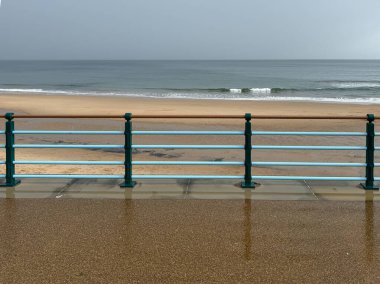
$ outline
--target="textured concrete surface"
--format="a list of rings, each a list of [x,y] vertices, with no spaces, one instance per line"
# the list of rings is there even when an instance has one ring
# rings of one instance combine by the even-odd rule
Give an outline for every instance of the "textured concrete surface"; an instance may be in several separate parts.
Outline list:
[[[166,283],[203,282],[246,283],[269,282],[327,283],[380,283],[379,261],[380,253],[380,211],[378,202],[296,201],[226,200],[123,200],[51,199],[0,199],[0,283],[124,283],[135,282],[148,283],[157,282]]]
[[[147,180],[139,181],[133,190],[127,189],[122,189],[118,186],[121,181],[113,180],[88,180],[84,179],[64,180],[32,180],[24,179],[21,184],[14,188],[0,188],[0,198],[54,198],[58,199],[67,198],[118,199],[240,199],[267,200],[343,200],[350,201],[357,200],[362,201],[366,200],[366,191],[359,187],[357,182],[318,182],[296,181],[262,181],[253,191],[246,191],[241,188],[239,180],[229,180],[225,181],[217,180]],[[376,200],[380,198],[380,192],[373,192]]]

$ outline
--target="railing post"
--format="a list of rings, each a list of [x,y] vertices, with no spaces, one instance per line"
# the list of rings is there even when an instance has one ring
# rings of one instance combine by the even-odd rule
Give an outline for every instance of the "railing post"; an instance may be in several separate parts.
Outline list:
[[[124,181],[120,186],[120,187],[125,188],[132,188],[134,187],[136,183],[132,179],[132,120],[132,114],[130,113],[126,113],[124,117],[125,117],[125,133],[124,131],[125,139],[125,163],[124,161],[125,168],[125,172]]]
[[[242,189],[243,188],[255,188],[255,184],[252,180],[252,171],[251,173],[252,167],[252,128],[251,121],[252,117],[250,113],[246,113],[245,116],[245,121],[246,119],[245,126],[245,173],[244,180],[241,184]]]
[[[5,130],[6,140],[5,149],[6,147],[6,180],[5,184],[0,185],[2,187],[13,187],[20,183],[20,181],[15,179],[14,177],[15,173],[15,167],[14,163],[15,157],[15,151],[14,144],[15,140],[13,130],[14,132],[14,128],[13,113],[7,113],[5,116],[6,120],[7,118]]]
[[[367,146],[366,155],[366,182],[361,184],[364,189],[367,190],[378,190],[379,188],[378,186],[374,184],[374,170],[375,166],[374,162],[375,150],[375,126],[374,122],[375,118],[374,114],[367,114],[367,120],[368,120],[366,128],[367,133],[366,140],[366,148]]]

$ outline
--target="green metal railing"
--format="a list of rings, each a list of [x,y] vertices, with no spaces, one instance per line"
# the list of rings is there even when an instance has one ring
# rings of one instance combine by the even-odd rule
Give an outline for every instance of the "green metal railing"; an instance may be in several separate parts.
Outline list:
[[[326,181],[356,181],[361,182],[362,187],[367,190],[378,190],[376,183],[380,178],[375,177],[374,171],[380,164],[375,162],[375,151],[380,149],[375,146],[375,117],[372,113],[365,116],[261,116],[248,114],[242,115],[134,115],[127,113],[123,116],[111,115],[106,116],[90,115],[16,115],[8,113],[3,116],[6,120],[5,125],[5,131],[0,131],[0,134],[5,134],[5,145],[0,145],[6,152],[5,161],[0,161],[6,168],[5,173],[0,178],[5,178],[1,186],[12,187],[20,183],[19,179],[30,178],[61,178],[65,179],[78,178],[89,179],[93,178],[100,179],[123,179],[121,187],[135,187],[136,180],[149,179],[242,179],[241,188],[255,188],[255,181],[262,180],[303,180]],[[366,132],[311,132],[267,131],[252,131],[252,119],[274,119],[357,120],[367,121]],[[48,119],[53,118],[115,118],[124,119],[124,131],[73,131],[55,130],[51,131],[43,130],[15,130],[15,119],[35,119],[38,118]],[[244,131],[134,131],[132,125],[132,119],[230,119],[245,120]],[[252,161],[252,151],[262,150],[301,150],[310,151],[314,150],[325,151],[366,151],[365,162],[358,163],[296,162],[278,162]],[[15,150],[20,149],[42,149],[46,148],[67,149],[97,149],[101,148],[124,149],[124,161],[24,161],[15,159]],[[133,156],[133,149],[226,149],[244,151],[244,161],[134,161]],[[133,137],[139,135],[195,135],[244,136],[244,145],[139,145],[133,144]],[[244,175],[133,175],[133,165],[180,165],[235,166],[244,167]],[[366,146],[319,146],[257,145],[251,142],[254,136],[287,136],[366,137]],[[306,167],[356,167],[365,168],[366,176],[257,176],[251,174],[255,166]],[[15,135],[48,135],[50,134],[65,135],[124,135],[124,145],[52,144],[15,144]],[[124,165],[124,175],[30,174],[17,174],[15,165]]]

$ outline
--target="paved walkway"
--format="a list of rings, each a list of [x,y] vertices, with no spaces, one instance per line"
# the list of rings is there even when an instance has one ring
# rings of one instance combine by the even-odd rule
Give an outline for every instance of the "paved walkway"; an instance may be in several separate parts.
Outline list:
[[[286,282],[311,283],[380,283],[380,277],[380,211],[378,202],[311,201],[211,200],[139,200],[51,199],[0,199],[0,283],[126,283],[135,282],[146,283],[159,282],[164,283],[215,282],[231,283]]]
[[[86,198],[117,199],[242,199],[265,200],[330,200],[363,201],[369,198],[380,199],[380,194],[378,191],[372,192],[367,192],[360,187],[356,182],[318,182],[296,181],[264,181],[253,190],[243,190],[240,186],[240,181],[203,180],[146,180],[138,183],[136,187],[132,190],[128,189],[121,189],[118,184],[121,181],[109,180],[92,180],[77,179],[73,180],[23,180],[22,183],[15,188],[0,188],[0,198]]]

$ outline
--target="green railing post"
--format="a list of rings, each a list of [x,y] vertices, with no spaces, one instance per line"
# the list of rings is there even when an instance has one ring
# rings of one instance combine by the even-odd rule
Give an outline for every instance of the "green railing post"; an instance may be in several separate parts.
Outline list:
[[[250,113],[246,113],[245,116],[245,121],[246,119],[245,126],[245,173],[244,180],[241,184],[242,189],[243,188],[255,188],[255,184],[252,180],[252,171],[251,173],[252,167],[252,128],[251,121],[252,117]]]
[[[132,188],[134,187],[136,183],[132,179],[132,114],[130,113],[126,113],[124,117],[125,119],[125,133],[124,131],[125,139],[125,147],[124,145],[125,153],[125,163],[124,161],[125,171],[124,181],[120,186],[120,187],[125,188]]]
[[[6,147],[6,179],[5,184],[0,185],[2,187],[13,187],[20,183],[20,181],[15,179],[14,177],[15,173],[15,167],[14,163],[15,157],[15,150],[14,146],[15,140],[13,130],[14,132],[14,128],[13,113],[7,113],[5,116],[6,120],[7,118],[5,130],[6,140],[5,149]]]
[[[366,155],[366,182],[361,184],[364,189],[369,190],[378,190],[379,188],[378,186],[374,184],[374,170],[375,166],[374,162],[375,150],[375,123],[374,125],[375,118],[374,114],[367,114],[367,120],[368,120],[366,128],[367,133],[366,140],[366,148],[367,146]]]

